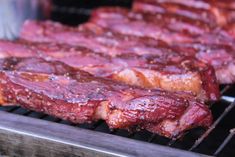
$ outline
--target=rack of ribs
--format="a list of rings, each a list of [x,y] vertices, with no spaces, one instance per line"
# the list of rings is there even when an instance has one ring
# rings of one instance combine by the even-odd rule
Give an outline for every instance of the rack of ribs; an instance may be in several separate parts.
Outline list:
[[[114,57],[100,53],[96,53],[87,48],[56,43],[35,43],[23,41],[8,41],[0,40],[0,58],[13,57],[40,57],[56,61],[60,61],[70,66],[90,73],[95,76],[107,78],[122,82],[128,84],[148,88],[160,88],[169,91],[184,91],[192,93],[202,100],[218,100],[220,95],[215,73],[213,67],[210,66],[191,57],[180,55],[177,53],[164,53],[156,55],[151,55],[121,54]]]
[[[169,46],[168,45],[169,49],[173,49],[177,51],[178,53],[189,56],[193,56],[199,60],[209,64],[215,68],[217,77],[219,82],[222,84],[234,83],[235,79],[235,54],[234,39],[227,32],[220,30],[214,30],[196,37],[191,36],[192,42],[184,43],[174,43]],[[116,8],[101,8],[93,11],[93,18],[90,20],[104,27],[113,27],[107,23],[113,23],[109,21],[112,21],[116,16],[116,19],[120,19],[120,21],[125,21],[126,17],[130,17],[131,19],[136,18],[134,19],[140,18],[142,22],[144,17],[150,17],[150,20],[152,16],[148,15],[145,16],[141,14],[136,14],[132,12],[128,12],[126,9]],[[149,23],[151,24],[159,26],[159,22],[153,20]],[[187,45],[188,48],[191,47],[191,51],[182,45]],[[167,47],[164,45],[158,45],[158,47]],[[180,49],[174,49],[173,47],[180,47]],[[163,25],[164,29],[169,25]]]
[[[8,58],[0,59],[0,103],[5,106],[18,104],[23,107],[31,110],[46,113],[53,116],[76,123],[83,123],[95,121],[100,119],[105,120],[110,128],[132,129],[136,128],[145,129],[169,138],[179,138],[186,131],[192,128],[199,127],[207,127],[211,125],[212,120],[212,116],[210,111],[206,105],[198,101],[191,95],[183,92],[175,93],[159,90],[147,90],[123,84],[103,78],[95,77],[88,73],[71,67],[58,61],[52,61],[35,58]]]
[[[119,20],[140,20],[148,22],[153,23],[158,26],[166,28],[170,30],[171,31],[179,32],[183,32],[184,34],[188,34],[195,35],[207,33],[213,28],[215,28],[215,25],[208,24],[201,21],[199,21],[175,14],[165,13],[152,13],[140,11],[137,9],[133,8],[133,10],[125,9],[127,8],[115,7],[104,7],[93,10],[92,15],[92,19],[95,23],[98,19],[105,19],[109,18],[109,20],[115,19],[119,18]]]
[[[151,18],[158,15],[154,15],[149,14],[145,15],[141,13],[135,13],[135,12],[120,8],[105,7],[103,8],[99,8],[93,11],[90,21],[105,28],[108,28],[115,32],[141,37],[149,37],[157,40],[161,40],[169,44],[182,43],[186,43],[199,42],[207,44],[218,44],[229,45],[234,46],[235,41],[233,36],[228,32],[224,29],[222,30],[219,28],[204,23],[204,25],[199,23],[198,25],[191,24],[186,21],[183,24],[175,18],[169,20],[165,19],[160,22],[158,18]]]
[[[111,9],[102,9],[101,11],[97,10],[94,11],[89,21],[105,28],[110,28],[113,32],[117,32],[122,34],[133,35],[139,37],[147,37],[152,38],[157,40],[161,40],[169,44],[171,44],[174,42],[184,43],[187,42],[192,42],[192,38],[186,34],[182,32],[177,32],[160,26],[153,23],[147,23],[147,22],[142,20],[142,19],[134,18],[130,18],[126,17],[125,13],[121,12],[118,12],[120,11],[113,8],[114,9],[109,8]],[[118,14],[116,16],[112,15],[114,14]],[[111,16],[107,16],[109,14]],[[106,14],[106,15],[105,17],[104,14]]]
[[[211,36],[208,43],[212,42],[217,43],[212,39],[216,39],[218,43],[226,44],[230,40],[223,40],[223,38],[235,38],[235,29],[234,25],[235,19],[235,2],[232,0],[226,0],[226,3],[221,1],[205,0],[196,1],[192,0],[188,1],[184,0],[175,0],[171,1],[167,0],[135,0],[133,4],[132,12],[133,11],[140,14],[139,16],[145,15],[144,19],[148,21],[155,21],[159,26],[159,23],[164,23],[165,27],[168,26],[173,26],[169,28],[178,31],[182,31],[182,30],[186,33],[188,32],[196,34],[202,34],[206,33],[207,35]],[[213,35],[209,32],[214,29],[219,31],[220,39],[218,39],[218,33]],[[234,45],[233,42],[229,44]],[[202,21],[200,20],[205,19]],[[230,37],[227,36],[230,35]]]
[[[146,37],[142,38],[142,37],[129,36],[110,31],[108,28],[103,28],[97,25],[90,23],[84,24],[78,27],[74,28],[62,25],[58,23],[48,21],[44,22],[34,21],[27,21],[24,25],[21,32],[21,38],[31,41],[40,42],[54,42],[65,43],[73,45],[78,45],[83,46],[90,49],[95,52],[99,52],[115,56],[119,54],[134,53],[139,55],[150,54],[161,56],[167,53],[177,53],[183,55],[194,57],[201,61],[213,66],[215,70],[217,79],[220,84],[224,84],[231,83],[235,82],[235,66],[234,59],[235,49],[229,43],[228,39],[218,35],[215,37],[211,35],[204,34],[200,41],[200,42],[185,43],[179,44],[181,43],[169,45],[163,42]],[[210,41],[215,40],[213,39],[221,41],[214,43],[207,44],[201,40]],[[112,16],[116,15],[116,13],[113,15],[110,13],[107,15]],[[183,45],[189,45],[187,47]],[[220,58],[223,57],[223,60]]]
[[[39,21],[26,21],[21,31],[21,38],[27,40],[37,42],[53,42],[66,43],[71,45],[87,47],[88,48],[95,52],[100,52],[108,54],[112,56],[122,53],[131,53],[144,54],[148,51],[159,51],[158,49],[151,48],[160,45],[166,45],[166,43],[162,41],[158,40],[158,41],[150,38],[144,37],[141,38],[133,36],[124,35],[119,33],[113,32],[107,28],[103,28],[99,26],[92,23],[87,23],[79,25],[79,27],[69,27],[56,22],[48,21],[41,22]],[[161,53],[157,52],[155,53]]]
[[[209,25],[219,26],[223,26],[234,22],[235,18],[234,13],[235,8],[234,7],[234,1],[230,0],[227,0],[227,2],[208,0],[202,0],[198,1],[192,0],[142,0],[135,0],[133,4],[133,10],[140,12],[145,12],[162,15],[163,14],[170,14],[174,16],[175,15],[188,18],[196,21],[200,21]]]
[[[222,45],[212,45],[197,43],[193,43],[189,44],[177,44],[172,46],[171,48],[174,49],[184,55],[189,56],[194,56],[199,60],[205,63],[207,63],[213,66],[216,71],[216,75],[217,79],[220,83],[221,84],[231,84],[235,82],[235,49],[230,46],[226,45],[220,46]]]

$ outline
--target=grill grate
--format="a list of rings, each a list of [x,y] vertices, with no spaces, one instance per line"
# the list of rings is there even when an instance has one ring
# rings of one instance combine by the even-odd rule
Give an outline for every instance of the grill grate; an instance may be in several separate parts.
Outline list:
[[[235,97],[235,86],[232,85],[222,86],[221,89],[222,99],[218,102],[210,104],[215,120],[212,126],[206,131],[200,128],[194,129],[187,132],[183,138],[178,140],[171,140],[152,133],[146,131],[134,132],[129,132],[125,130],[113,129],[115,130],[110,130],[104,121],[100,120],[100,121],[89,124],[73,124],[69,122],[41,113],[30,111],[17,106],[12,106],[0,107],[0,110],[15,114],[44,120],[67,125],[71,126],[104,133],[124,137],[130,139],[147,142],[153,144],[159,144],[168,147],[177,148],[183,150],[197,152],[203,154],[217,156],[235,156],[235,152],[232,150],[235,145],[234,134],[235,134],[234,123],[230,120],[235,118],[235,111],[234,107],[235,103],[230,101],[233,101]],[[132,2],[124,0],[107,0],[107,2],[92,1],[88,3],[89,2],[76,1],[76,4],[73,0],[66,1],[58,0],[53,3],[55,4],[52,8],[52,19],[64,23],[71,25],[76,25],[80,23],[85,22],[89,17],[92,8],[99,6],[108,5],[118,5],[130,7]],[[79,7],[75,7],[78,2]]]

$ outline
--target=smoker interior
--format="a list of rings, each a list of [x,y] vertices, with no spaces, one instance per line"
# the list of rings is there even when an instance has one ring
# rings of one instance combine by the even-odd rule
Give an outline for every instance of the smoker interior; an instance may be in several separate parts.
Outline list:
[[[153,145],[158,144],[162,145],[166,147],[171,147],[183,150],[196,152],[201,154],[224,157],[235,156],[235,152],[233,149],[235,146],[234,128],[235,126],[233,120],[235,117],[235,112],[234,103],[222,99],[215,103],[211,103],[211,108],[214,118],[214,124],[207,131],[200,128],[194,129],[187,132],[185,136],[181,139],[177,140],[171,140],[146,131],[134,132],[129,132],[125,130],[110,130],[104,121],[100,121],[90,124],[80,124],[76,125],[69,122],[40,113],[35,112],[31,111],[18,107],[14,106],[10,107],[0,107],[0,110],[11,113],[20,115],[44,120],[63,124],[104,133],[124,137],[127,139],[134,139],[134,140],[147,142],[153,144]],[[92,9],[101,6],[116,6],[131,7],[131,1],[123,0],[98,0],[94,1],[90,0],[82,1],[76,1],[70,0],[66,1],[60,0],[55,0],[53,4],[52,11],[51,19],[72,26],[84,22],[89,18],[89,14]],[[227,85],[225,86],[221,86],[221,94],[225,97],[235,98],[235,85]]]

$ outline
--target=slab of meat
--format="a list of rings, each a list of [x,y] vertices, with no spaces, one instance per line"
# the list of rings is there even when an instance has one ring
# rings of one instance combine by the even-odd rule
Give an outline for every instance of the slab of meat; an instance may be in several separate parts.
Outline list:
[[[166,28],[172,31],[181,32],[185,34],[189,34],[194,35],[203,34],[211,31],[212,27],[214,30],[215,26],[216,25],[211,25],[200,21],[196,21],[196,20],[174,14],[166,13],[151,13],[140,11],[135,11],[131,10],[131,11],[127,9],[119,7],[104,7],[96,9],[92,13],[92,19],[97,20],[96,18],[101,19],[105,19],[109,18],[109,20],[119,18],[119,20],[130,20],[134,20],[136,19],[148,22],[153,23],[159,27],[159,26],[166,29]]]
[[[219,28],[215,29],[214,27],[213,29],[208,26],[200,26],[200,24],[194,26],[194,28],[192,24],[186,22],[183,24],[178,22],[176,18],[166,21],[162,20],[161,22],[156,18],[152,18],[153,15],[145,15],[139,14],[118,8],[106,8],[101,8],[94,10],[90,21],[105,28],[108,28],[113,31],[119,33],[141,37],[149,37],[154,39],[161,40],[169,44],[182,43],[186,43],[199,42],[212,45],[215,44],[227,45],[234,46],[235,41],[233,37],[226,31]]]
[[[186,93],[175,93],[158,90],[146,90],[122,84],[102,78],[95,77],[83,71],[77,70],[66,65],[60,62],[52,62],[34,58],[24,59],[14,58],[0,59],[1,70],[0,75],[0,101],[2,105],[6,105],[18,104],[23,107],[28,109],[45,113],[75,123],[82,123],[95,121],[99,119],[104,119],[110,128],[131,128],[136,127],[148,130],[166,137],[173,138],[178,138],[187,130],[197,127],[207,127],[211,125],[212,119],[211,113],[207,106],[199,102],[193,97]]]
[[[203,100],[217,100],[219,97],[219,90],[215,75],[213,68],[191,57],[186,57],[175,53],[167,53],[152,55],[145,55],[127,54],[117,55],[115,58],[101,53],[95,53],[92,51],[83,47],[77,47],[65,44],[47,43],[31,43],[23,41],[19,42],[5,41],[0,41],[0,58],[13,57],[41,57],[62,62],[74,67],[88,72],[96,76],[110,78],[127,84],[134,85],[146,88],[161,88],[170,91],[186,91],[191,92],[199,98]]]
[[[134,36],[130,36],[110,31],[109,29],[103,28],[99,26],[92,23],[81,24],[79,27],[69,27],[56,22],[48,21],[43,22],[37,21],[26,21],[22,29],[21,34],[21,38],[29,41],[40,42],[53,42],[66,43],[71,45],[87,47],[88,48],[95,52],[100,52],[108,54],[112,56],[115,56],[119,54],[128,53],[145,54],[146,51],[160,51],[159,50],[151,48],[160,45],[166,45],[165,42],[145,37],[141,38]],[[161,53],[157,52],[155,53]]]
[[[131,22],[127,22],[129,21],[124,22],[119,20],[113,19],[108,24],[106,28],[113,32],[116,32],[123,35],[135,36],[139,37],[152,38],[157,40],[161,40],[167,43],[172,43],[173,41],[184,42],[192,42],[192,39],[188,36],[182,33],[177,32],[173,32],[167,29],[163,29],[159,27],[154,24],[149,24],[143,21]],[[47,41],[52,38],[59,40],[74,40],[75,42],[75,39],[61,39],[61,34],[63,33],[64,36],[68,36],[68,32],[67,31],[72,29],[67,28],[62,27],[58,22],[57,24],[48,21],[44,23],[40,22],[30,21],[26,21],[21,30],[21,34],[20,37],[26,39],[36,40]],[[81,37],[80,40],[77,36],[76,41],[77,39],[76,44],[77,43],[81,42]],[[37,34],[39,39],[36,38],[35,34]],[[104,22],[106,22],[105,18],[100,20],[104,20]],[[56,35],[55,32],[60,34]],[[50,26],[54,26],[51,29]],[[62,33],[61,30],[63,28],[63,32]],[[74,29],[78,31],[80,29]],[[78,32],[76,34],[80,36]],[[35,32],[34,30],[39,30]],[[82,40],[83,43],[85,41],[83,40]],[[44,37],[47,36],[47,38]]]
[[[208,25],[221,26],[225,25],[234,21],[235,18],[234,13],[234,9],[232,12],[231,10],[233,2],[229,0],[231,2],[222,2],[210,0],[204,0],[206,1],[198,0],[135,0],[133,6],[133,10],[141,12],[145,12],[157,14],[163,14],[167,13],[168,14],[180,16],[197,21],[201,21],[208,24]]]
[[[180,45],[181,49],[176,50],[178,53],[189,56],[193,56],[202,61],[211,65],[215,68],[218,81],[222,84],[233,83],[235,80],[235,52],[234,41],[232,37],[228,35],[228,33],[222,30],[213,30],[212,32],[208,31],[208,32],[197,36],[191,36],[192,42],[184,43],[177,43],[177,41],[174,43],[172,42],[170,47],[165,45],[158,45],[155,47],[167,47],[172,50],[172,45]],[[114,19],[119,19],[115,22],[121,21],[122,24],[129,19],[141,19],[142,21],[147,17],[149,18],[148,22],[152,24],[166,28],[169,25],[165,23],[161,24],[162,23],[153,20],[152,16],[148,15],[137,14],[129,11],[125,9],[117,8],[101,8],[94,11],[92,21],[101,25],[104,27],[112,27],[111,22]],[[193,33],[193,29],[191,27],[188,27],[187,30]],[[178,20],[174,22],[176,23],[171,26],[173,27],[177,27]],[[193,49],[193,51],[186,48],[182,45],[187,45],[187,47]]]
[[[103,28],[91,23],[84,24],[78,28],[73,28],[62,25],[58,23],[48,21],[44,22],[32,21],[27,21],[24,25],[22,29],[21,37],[25,39],[30,41],[43,42],[57,42],[83,46],[88,48],[95,52],[99,52],[115,56],[119,54],[133,53],[141,55],[149,54],[153,54],[159,56],[166,55],[165,53],[181,54],[195,57],[199,60],[212,65],[215,69],[217,78],[221,84],[228,83],[232,83],[235,81],[234,60],[235,48],[228,49],[225,47],[232,47],[233,44],[225,38],[219,35],[211,35],[204,34],[199,43],[198,41],[196,48],[194,43],[178,43],[180,49],[175,49],[176,43],[172,44],[174,46],[170,46],[167,44],[154,39],[123,35],[119,34],[115,32],[111,32],[109,29]],[[214,43],[204,44],[210,41],[214,40],[219,40]],[[114,12],[113,16],[110,12],[109,16],[114,17],[118,15]],[[182,45],[188,45],[192,44],[190,49]],[[221,56],[224,56],[222,61]],[[123,17],[120,15],[121,19]]]
[[[235,2],[232,0],[221,1],[207,0],[201,0],[197,1],[193,0],[172,0],[174,1],[168,0],[136,0],[133,5],[133,11],[144,14],[144,19],[150,21],[157,21],[157,24],[163,24],[171,29],[178,31],[184,31],[187,33],[199,34],[208,33],[212,30],[217,29],[220,27],[219,32],[224,31],[230,34],[235,40],[235,29],[234,25],[235,19]],[[219,35],[222,36],[220,40],[224,43],[229,41],[224,42],[223,38],[230,38],[223,34]],[[211,37],[209,41],[215,41],[214,39],[218,40],[218,36],[216,39],[216,34]]]
[[[96,24],[105,28],[108,28],[114,32],[117,32],[122,34],[138,36],[139,37],[149,37],[157,40],[161,40],[169,44],[171,44],[174,42],[184,43],[185,42],[192,42],[192,38],[186,34],[185,33],[173,31],[167,28],[167,27],[163,28],[162,26],[154,24],[155,23],[148,23],[145,21],[141,19],[129,19],[123,12],[119,12],[119,10],[113,9],[102,9],[102,11],[96,10],[94,12],[91,17],[90,22],[92,22]],[[116,14],[116,16],[112,16],[112,14]],[[99,13],[102,14],[102,15],[99,15]],[[105,14],[107,15],[105,17],[104,14]]]
[[[230,84],[235,82],[235,51],[232,47],[224,45],[225,46],[217,45],[210,45],[198,43],[193,43],[189,44],[177,44],[172,46],[171,48],[176,50],[176,51],[180,52],[184,55],[192,56],[193,55],[199,60],[203,62],[207,63],[213,66],[216,70],[216,75],[217,79],[220,83],[221,84]]]

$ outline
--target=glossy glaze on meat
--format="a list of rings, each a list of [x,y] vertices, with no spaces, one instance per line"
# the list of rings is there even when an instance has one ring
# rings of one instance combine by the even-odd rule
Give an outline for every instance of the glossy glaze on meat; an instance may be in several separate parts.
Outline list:
[[[131,19],[126,16],[123,12],[120,12],[114,8],[112,12],[109,11],[113,9],[102,9],[101,11],[97,10],[93,13],[90,19],[90,22],[92,22],[96,24],[105,28],[108,28],[115,32],[121,33],[122,34],[133,35],[139,37],[147,37],[152,38],[157,40],[161,40],[169,44],[171,44],[174,42],[182,43],[187,42],[192,42],[192,38],[186,34],[181,32],[172,31],[166,27],[165,28],[159,25],[152,23],[144,21],[141,19]],[[118,14],[115,16],[107,16],[110,14]],[[105,16],[103,15],[106,14]]]
[[[99,26],[92,23],[86,23],[74,28],[65,26],[59,23],[48,21],[43,22],[35,21],[26,21],[24,25],[21,30],[21,38],[31,41],[38,42],[53,42],[66,43],[72,45],[78,46],[82,46],[90,49],[95,52],[100,52],[108,54],[112,56],[116,56],[116,55],[125,53],[148,54],[147,52],[151,52],[160,53],[160,51],[154,47],[161,45],[167,45],[162,41],[157,41],[151,38],[144,37],[140,38],[133,36],[124,35],[119,33],[113,32],[107,28],[103,28]]]
[[[199,60],[203,62],[207,63],[213,66],[216,72],[216,76],[218,81],[222,84],[231,84],[235,82],[235,50],[233,47],[226,45],[210,45],[198,43],[193,43],[189,44],[177,44],[171,47],[171,48],[176,50],[176,51],[180,52],[184,55],[194,56]]]
[[[221,29],[216,26],[211,26],[205,23],[200,25],[200,21],[197,25],[194,19],[188,19],[182,22],[182,18],[176,18],[170,19],[163,17],[165,19],[158,19],[158,16],[154,14],[147,14],[147,15],[126,10],[127,9],[104,7],[106,8],[99,8],[93,11],[92,17],[91,17],[90,21],[105,28],[108,28],[115,32],[142,37],[149,37],[158,40],[162,40],[168,44],[183,43],[188,43],[199,42],[207,44],[221,44],[230,45],[234,46],[235,41],[233,37],[226,31]],[[190,23],[192,20],[195,22],[191,24]],[[152,17],[156,16],[156,18]]]
[[[144,21],[149,23],[149,22],[166,29],[166,28],[170,30],[171,31],[181,32],[185,34],[189,34],[194,35],[203,34],[209,32],[210,32],[211,29],[215,27],[214,25],[210,25],[206,23],[185,17],[174,14],[164,13],[159,14],[155,13],[151,13],[135,10],[129,10],[124,8],[118,7],[103,7],[97,9],[92,12],[92,20],[96,21],[98,17],[98,19],[106,19],[113,20],[111,19],[128,20],[134,20],[136,19]]]
[[[208,24],[208,25],[221,26],[234,22],[235,17],[234,14],[234,9],[232,12],[234,2],[230,0],[227,2],[222,1],[206,0],[205,1],[199,0],[135,0],[133,6],[133,10],[143,12],[147,12],[157,14],[170,14],[185,17],[189,19],[192,19],[196,21],[201,21]]]
[[[212,119],[211,113],[207,106],[199,102],[193,97],[187,93],[174,93],[158,90],[147,90],[122,84],[101,78],[95,77],[85,72],[70,67],[60,62],[51,61],[47,61],[37,58],[7,58],[0,60],[1,69],[0,76],[0,102],[4,105],[19,104],[23,107],[28,109],[45,113],[75,123],[82,123],[95,121],[99,119],[104,119],[110,128],[137,128],[145,129],[169,138],[178,138],[187,130],[196,127],[207,127],[211,125]]]
[[[154,0],[135,0],[133,6],[133,11],[145,15],[143,19],[150,21],[162,21],[159,23],[164,23],[165,27],[168,27],[177,31],[185,31],[185,33],[198,34],[207,34],[200,37],[196,40],[214,44],[219,43],[234,45],[234,41],[231,44],[231,36],[233,41],[235,38],[234,32],[235,14],[235,2],[232,0],[221,1],[215,0]],[[216,33],[213,33],[215,29]],[[226,40],[223,39],[226,38]]]
[[[159,88],[171,91],[186,91],[191,92],[199,98],[203,100],[216,100],[220,97],[218,86],[213,68],[191,57],[186,57],[177,53],[166,53],[151,55],[145,55],[127,54],[127,53],[113,57],[100,53],[95,53],[90,50],[83,47],[77,47],[64,44],[48,43],[31,43],[23,41],[18,42],[4,41],[0,41],[0,54],[1,58],[12,57],[43,57],[49,60],[56,60],[67,64],[73,67],[81,69],[90,73],[96,76],[110,78],[130,85],[134,85],[146,88]]]
[[[209,30],[203,32],[203,28],[200,34],[199,31],[197,36],[188,35],[193,40],[189,42],[177,43],[178,41],[172,42],[170,46],[162,45],[158,45],[155,47],[163,47],[167,48],[172,51],[172,48],[181,54],[195,57],[201,61],[208,63],[214,67],[216,71],[216,75],[218,80],[221,84],[226,84],[235,82],[235,72],[234,68],[235,66],[234,62],[235,58],[235,54],[234,39],[226,31],[219,29],[212,30],[208,29]],[[116,22],[119,21],[122,23],[125,23],[121,21],[125,21],[129,19],[138,19],[145,20],[147,16],[149,18],[148,22],[152,23],[151,24],[166,28],[171,24],[167,23],[154,21],[151,15],[137,14],[133,12],[129,12],[128,10],[119,8],[101,8],[94,11],[92,21],[101,25],[104,27],[110,27],[110,21],[116,18]],[[175,19],[171,26],[175,27],[179,32],[184,32],[184,30],[181,30],[183,27],[177,28],[177,24],[179,24],[178,19]],[[193,32],[196,34],[197,31],[191,27],[185,27],[188,32]],[[176,45],[181,49],[175,49]],[[184,45],[188,45],[186,49]]]
[[[119,54],[133,53],[141,55],[149,54],[153,54],[158,56],[162,56],[166,53],[176,54],[176,53],[185,55],[195,57],[199,60],[211,64],[215,68],[216,74],[218,80],[220,84],[232,83],[235,81],[234,62],[234,55],[235,51],[233,42],[228,37],[224,37],[220,34],[203,34],[198,42],[195,41],[191,43],[178,43],[180,48],[175,49],[176,43],[172,44],[171,46],[165,43],[158,40],[156,42],[154,39],[130,36],[124,34],[124,35],[114,32],[110,31],[110,30],[91,23],[89,23],[79,26],[79,28],[73,28],[64,26],[58,23],[48,21],[44,22],[28,21],[24,24],[22,30],[21,37],[27,40],[39,42],[47,41],[48,42],[58,42],[70,44],[83,46],[88,48],[95,52],[99,52],[115,56]],[[101,12],[100,16],[108,15],[102,11],[115,12],[112,14],[108,14],[109,16],[114,18],[117,14],[120,15],[119,18],[124,18],[118,12],[126,12],[126,10],[121,9],[117,8],[113,11],[106,8],[96,11]],[[229,50],[225,47],[233,47]],[[188,45],[186,49],[184,45]],[[223,56],[223,60],[219,59]],[[196,50],[194,48],[196,44]],[[213,61],[211,59],[212,57]]]

